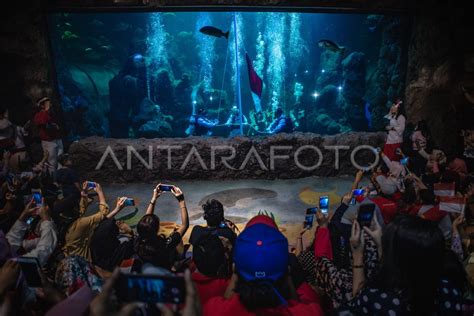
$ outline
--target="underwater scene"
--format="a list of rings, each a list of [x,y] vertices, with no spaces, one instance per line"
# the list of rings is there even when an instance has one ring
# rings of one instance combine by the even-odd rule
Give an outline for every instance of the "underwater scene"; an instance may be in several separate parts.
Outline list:
[[[398,15],[273,12],[191,12],[103,13],[50,13],[48,23],[62,112],[70,141],[93,135],[117,138],[185,137],[190,135],[231,137],[239,135],[254,136],[296,132],[310,132],[329,135],[351,131],[383,131],[386,122],[384,117],[393,101],[404,96],[409,22],[407,17]]]

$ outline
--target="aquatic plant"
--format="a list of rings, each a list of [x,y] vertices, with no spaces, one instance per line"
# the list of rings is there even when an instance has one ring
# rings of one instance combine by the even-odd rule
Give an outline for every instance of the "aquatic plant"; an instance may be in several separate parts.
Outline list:
[[[198,44],[199,50],[200,67],[201,67],[200,71],[202,78],[200,78],[204,88],[204,91],[208,91],[212,89],[212,67],[216,58],[215,57],[214,47],[216,38],[212,36],[207,36],[198,31],[205,26],[212,25],[212,21],[209,12],[200,12],[196,24],[196,29],[195,34],[196,40]]]
[[[267,16],[265,32],[265,39],[268,44],[267,51],[269,57],[268,60],[267,74],[269,85],[269,89],[271,97],[271,105],[273,110],[279,107],[283,96],[280,95],[283,90],[285,72],[286,68],[284,49],[285,49],[285,37],[287,25],[286,24],[287,14],[281,13],[269,13]]]

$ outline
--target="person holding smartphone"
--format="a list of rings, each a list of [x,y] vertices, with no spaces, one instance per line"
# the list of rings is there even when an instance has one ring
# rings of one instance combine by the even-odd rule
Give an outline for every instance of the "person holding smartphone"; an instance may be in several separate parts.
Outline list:
[[[180,258],[176,248],[182,242],[182,238],[186,232],[189,226],[189,217],[183,192],[176,186],[172,185],[170,193],[174,195],[180,206],[181,224],[170,236],[158,235],[160,227],[160,218],[154,212],[156,202],[163,192],[160,188],[160,184],[158,184],[153,191],[152,199],[150,201],[145,215],[140,220],[137,225],[137,235],[135,240],[134,249],[136,256],[144,263],[148,263],[157,267],[171,270],[175,262]]]
[[[215,199],[206,201],[202,206],[204,212],[203,216],[207,223],[207,226],[205,227],[197,225],[192,229],[190,237],[190,242],[193,246],[199,238],[200,239],[202,235],[211,234],[226,238],[233,245],[237,236],[236,232],[229,222],[225,220],[224,213],[224,208],[221,202]]]
[[[58,242],[57,233],[53,222],[49,213],[49,208],[47,204],[43,202],[41,207],[35,204],[33,198],[26,206],[18,219],[7,234],[6,237],[14,253],[19,251],[23,252],[23,256],[30,257],[37,257],[40,265],[44,266],[56,247]],[[32,216],[39,216],[40,220],[35,229],[34,230],[36,237],[35,239],[33,235],[24,236],[29,226],[26,221]]]
[[[95,229],[104,218],[111,218],[117,214],[121,209],[120,207],[116,207],[112,212],[109,211],[109,207],[106,201],[105,196],[99,183],[94,182],[95,186],[93,188],[89,187],[85,181],[82,186],[80,205],[80,217],[73,222],[66,231],[65,238],[65,244],[63,248],[63,251],[66,256],[71,256],[76,255],[84,257],[90,262],[92,258],[91,256],[90,243]],[[89,198],[89,193],[93,191],[97,194],[99,201],[99,209],[94,215],[84,216],[84,215],[88,207],[93,200]]]
[[[117,200],[115,209],[104,218],[101,221],[95,229],[92,236],[90,244],[91,255],[93,264],[107,271],[112,272],[116,266],[120,265],[122,261],[133,257],[133,244],[135,235],[132,229],[127,224],[120,221],[116,221],[114,217],[116,214],[126,207],[127,197],[119,197]]]

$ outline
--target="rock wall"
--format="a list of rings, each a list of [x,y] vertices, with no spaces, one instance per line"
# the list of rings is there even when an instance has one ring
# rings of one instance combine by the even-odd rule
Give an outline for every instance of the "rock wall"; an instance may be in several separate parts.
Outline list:
[[[239,137],[230,139],[193,137],[184,138],[136,139],[109,139],[98,137],[91,137],[73,143],[70,148],[70,154],[79,173],[88,179],[104,182],[126,182],[141,181],[152,182],[157,180],[198,179],[287,179],[311,176],[329,176],[352,175],[357,171],[351,162],[351,154],[360,166],[368,166],[375,160],[372,150],[362,148],[358,151],[353,151],[361,145],[378,147],[383,145],[385,133],[347,133],[324,137],[316,134],[308,133],[294,133],[255,138]],[[336,156],[334,146],[346,146],[339,149],[339,168],[335,168]],[[224,161],[225,157],[232,157],[232,150],[235,156]],[[288,156],[280,159],[276,156]],[[319,166],[314,168],[321,159]],[[317,154],[320,149],[321,157]]]
[[[453,4],[441,6],[424,8],[414,19],[408,54],[407,85],[405,93],[407,117],[410,122],[415,123],[419,120],[423,119],[427,121],[436,144],[444,149],[462,148],[460,133],[464,127],[463,121],[470,120],[471,127],[474,126],[474,119],[471,115],[474,105],[468,103],[462,90],[462,86],[471,88],[471,95],[474,84],[474,21],[463,7],[457,7]]]

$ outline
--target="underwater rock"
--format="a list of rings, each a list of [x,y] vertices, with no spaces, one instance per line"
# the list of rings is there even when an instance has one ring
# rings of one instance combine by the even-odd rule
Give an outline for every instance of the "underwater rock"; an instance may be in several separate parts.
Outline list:
[[[152,97],[155,102],[161,105],[161,109],[164,113],[169,114],[173,113],[175,105],[174,98],[174,88],[168,71],[163,69],[158,72],[156,76],[153,77],[152,82],[153,90]]]
[[[316,87],[320,89],[330,84],[339,85],[340,81],[340,66],[343,54],[339,52],[333,52],[328,50],[324,50],[321,54],[320,61],[320,73],[316,80]]]
[[[336,86],[332,85],[327,85],[319,92],[319,96],[317,97],[316,102],[314,109],[315,111],[319,111],[320,109],[324,109],[325,111],[331,115],[335,115],[338,111],[337,104],[337,100],[339,93],[339,92]]]
[[[105,183],[148,182],[156,182],[156,179],[171,179],[175,180],[188,179],[260,179],[297,178],[313,176],[328,176],[353,175],[356,171],[350,160],[352,150],[361,144],[379,147],[383,145],[385,138],[385,132],[373,133],[351,132],[329,136],[323,136],[311,133],[280,134],[269,137],[257,137],[253,138],[243,137],[228,138],[208,137],[133,139],[109,139],[98,137],[89,137],[73,143],[69,151],[78,172],[86,178]],[[313,170],[305,170],[296,165],[294,159],[296,151],[303,146],[315,146],[321,151],[322,157],[320,166]],[[314,149],[300,150],[297,156],[300,164],[304,166],[314,166],[319,159]],[[275,152],[279,154],[289,154],[289,159],[275,159],[274,168],[270,168],[270,146],[291,146],[291,150]],[[151,149],[152,161],[151,169],[144,165],[132,154],[130,170],[127,166],[127,146],[132,146],[147,163]],[[229,157],[230,151],[215,151],[215,166],[211,167],[211,148],[230,148],[234,148],[236,157],[227,161],[233,169],[227,167],[221,162],[221,157]],[[360,150],[355,157],[360,166],[366,166],[374,160],[374,154],[369,150]],[[110,156],[106,156],[102,166],[96,169],[108,146],[122,166],[121,171]],[[339,169],[335,168],[335,151],[324,146],[349,146],[349,150],[339,150]],[[254,155],[240,168],[253,147],[263,163],[263,168]],[[192,155],[181,169],[192,148],[196,150],[204,164],[204,169],[197,157]],[[167,150],[158,148],[169,148],[176,145],[170,154],[172,166],[168,167]],[[331,125],[331,120],[323,119]]]
[[[366,85],[366,91],[365,100],[371,104],[372,124],[374,129],[379,130],[383,129],[386,124],[384,117],[387,113],[391,101],[397,98],[403,97],[405,81],[405,67],[400,44],[405,42],[407,34],[406,29],[401,29],[401,21],[399,17],[389,16],[384,16],[382,22],[378,26],[382,33],[382,44],[379,50],[378,57],[375,70],[368,79]]]
[[[342,61],[343,73],[343,83],[341,92],[342,98],[339,99],[340,107],[343,111],[343,121],[354,130],[368,130],[369,123],[367,118],[365,116],[365,111],[364,107],[366,102],[363,99],[366,92],[365,77],[366,79],[366,59],[365,54],[358,52],[353,52]]]

